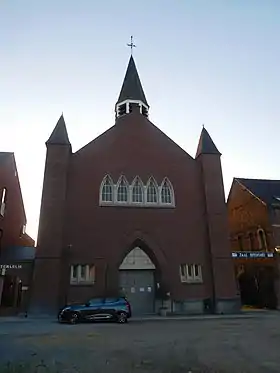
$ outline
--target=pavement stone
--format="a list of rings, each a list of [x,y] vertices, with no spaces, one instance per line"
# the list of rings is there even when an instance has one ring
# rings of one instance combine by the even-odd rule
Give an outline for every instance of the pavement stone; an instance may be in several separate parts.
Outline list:
[[[8,322],[2,321],[0,325],[0,365],[12,361],[14,365],[21,361],[31,364],[26,373],[36,373],[47,372],[43,366],[34,368],[39,364],[48,366],[48,373],[66,372],[95,373],[113,373],[117,372],[124,373],[208,373],[280,373],[280,356],[279,352],[280,338],[280,318],[278,313],[259,313],[245,317],[217,317],[208,318],[190,317],[186,319],[168,318],[160,322],[151,319],[147,322],[132,322],[125,325],[106,323],[83,324],[77,325],[60,325],[52,319],[22,319],[23,322]]]

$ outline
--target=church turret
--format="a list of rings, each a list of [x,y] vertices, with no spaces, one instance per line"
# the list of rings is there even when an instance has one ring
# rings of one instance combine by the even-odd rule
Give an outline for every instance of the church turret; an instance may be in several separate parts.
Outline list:
[[[57,311],[60,294],[60,277],[64,245],[63,238],[64,228],[63,224],[66,201],[67,179],[69,164],[71,156],[71,145],[69,140],[65,123],[63,116],[61,116],[46,144],[47,150],[41,205],[37,245],[35,262],[33,286],[30,305],[30,312],[39,313],[43,312],[50,313]]]
[[[209,268],[212,268],[212,298],[217,313],[227,313],[232,311],[238,309],[240,305],[234,271],[234,266],[231,255],[229,236],[229,231],[224,189],[221,161],[221,155],[206,129],[203,127],[200,138],[196,156],[196,160],[201,170],[201,184],[203,187],[205,214],[207,216],[208,250]]]
[[[131,55],[125,76],[119,97],[115,107],[116,118],[124,115],[136,110],[145,116],[148,117],[149,106],[146,99],[141,83],[134,60],[132,55]],[[134,47],[133,42],[128,46]]]
[[[218,150],[216,146],[210,136],[207,130],[203,127],[199,141],[198,147],[197,150],[196,157],[203,154],[214,154],[220,156],[221,154]]]
[[[46,143],[47,146],[52,145],[71,145],[69,139],[63,114],[62,114],[57,123],[52,133]]]

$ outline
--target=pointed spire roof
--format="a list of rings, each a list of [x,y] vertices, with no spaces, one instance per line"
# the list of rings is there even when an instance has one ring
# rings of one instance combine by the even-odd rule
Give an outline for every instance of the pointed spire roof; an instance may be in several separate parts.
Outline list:
[[[212,154],[221,155],[209,134],[207,130],[203,127],[200,137],[196,155],[196,159],[199,155],[204,154]]]
[[[149,106],[146,99],[141,83],[137,70],[133,57],[134,56],[131,56],[129,62],[123,83],[119,97],[117,103],[118,104],[124,101],[129,99],[142,101],[145,105]]]
[[[46,145],[71,145],[69,139],[63,114],[62,114],[57,123],[49,139],[47,140]]]

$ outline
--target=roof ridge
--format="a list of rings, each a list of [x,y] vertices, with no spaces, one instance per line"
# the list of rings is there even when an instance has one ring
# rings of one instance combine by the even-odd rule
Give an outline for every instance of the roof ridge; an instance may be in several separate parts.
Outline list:
[[[267,179],[251,178],[244,178],[236,177],[233,179],[240,180],[246,180],[257,181],[272,182],[270,181],[275,182],[280,182],[280,179]]]

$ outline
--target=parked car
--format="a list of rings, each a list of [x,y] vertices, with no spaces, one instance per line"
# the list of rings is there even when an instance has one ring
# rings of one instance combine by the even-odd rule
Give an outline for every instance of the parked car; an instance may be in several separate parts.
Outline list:
[[[80,322],[109,321],[114,321],[120,323],[126,323],[131,316],[131,307],[129,303],[125,297],[119,297],[117,298],[94,298],[90,300],[83,304],[76,304],[68,305],[64,307],[59,311],[58,316],[58,320],[60,323],[67,322],[65,323],[75,324]]]

